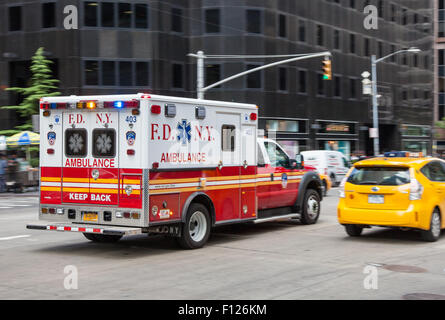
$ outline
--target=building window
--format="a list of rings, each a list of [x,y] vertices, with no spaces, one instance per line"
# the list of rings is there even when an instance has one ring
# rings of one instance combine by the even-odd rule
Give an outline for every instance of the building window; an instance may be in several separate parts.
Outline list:
[[[20,6],[12,6],[14,7],[9,7],[9,31],[18,31],[22,29],[22,10],[21,12],[22,7]]]
[[[356,51],[356,47],[355,49],[356,43],[356,38],[355,34],[350,34],[350,42],[349,44],[350,46],[349,50],[350,48],[350,53],[355,53]]]
[[[149,84],[149,63],[147,62],[136,62],[136,69],[135,67],[136,73],[136,86],[141,87],[150,85]]]
[[[246,31],[249,33],[261,33],[261,11],[257,10],[246,10]]]
[[[438,20],[438,36],[441,37],[445,37],[445,0],[439,0]]]
[[[133,72],[132,63],[127,61],[120,61],[119,64],[119,82],[120,86],[132,86],[133,84]]]
[[[138,28],[143,29],[147,29],[148,27],[148,6],[145,4],[135,4],[135,27]]]
[[[356,80],[354,79],[349,79],[350,94],[350,98],[352,99],[356,99],[357,97],[356,84]]]
[[[114,19],[115,5],[114,3],[106,2],[102,2],[101,5],[101,26],[104,27],[113,27],[115,26]]]
[[[319,46],[323,46],[324,41],[323,36],[323,26],[319,25],[317,25],[316,29],[316,33],[317,45]]]
[[[286,24],[286,16],[282,14],[279,14],[279,37],[285,38],[286,36],[287,31]]]
[[[349,7],[353,9],[355,9],[356,5],[355,0],[350,0],[349,3]]]
[[[181,64],[173,64],[172,69],[172,87],[175,88],[183,88],[183,65]]]
[[[220,10],[218,9],[209,9],[205,10],[205,32],[208,33],[219,33],[220,31]]]
[[[300,20],[299,23],[298,35],[300,43],[301,42],[305,42],[306,40],[306,22],[302,20]]]
[[[390,58],[390,61],[393,63],[397,62],[396,61],[396,55],[392,55]],[[396,52],[396,48],[395,45],[391,45],[391,53],[395,53]]]
[[[372,41],[368,38],[365,38],[364,41],[364,56],[370,56],[370,41]]]
[[[97,27],[98,23],[96,22],[98,21],[97,16],[98,12],[97,7],[98,9],[98,3],[96,2],[85,2],[84,5],[84,25],[88,27]]]
[[[307,72],[303,70],[301,70],[297,73],[299,73],[299,87],[298,89],[300,93],[307,93]]]
[[[262,87],[262,70],[258,71],[248,74],[247,77],[246,82],[247,80],[247,88],[256,89],[258,89]],[[255,68],[259,66],[250,64],[246,66],[247,71]]]
[[[383,57],[383,43],[379,41],[378,44],[378,56],[379,58]]]
[[[45,28],[52,28],[56,27],[56,23],[55,8],[56,3],[55,2],[51,2],[49,3],[43,3],[42,6],[42,27]]]
[[[88,85],[99,85],[99,74],[98,61],[88,60],[86,61],[85,62],[85,84]]]
[[[115,81],[116,77],[115,72],[115,62],[113,61],[103,61],[102,64],[102,85],[107,86],[113,86],[116,84]]]
[[[383,0],[379,0],[378,3],[378,7],[377,5],[378,11],[378,16],[381,18],[385,17],[384,16],[384,9]]]
[[[402,23],[403,25],[407,25],[408,21],[408,13],[407,9],[402,9]]]
[[[334,76],[334,97],[341,97],[341,77],[339,76]]]
[[[287,89],[287,68],[281,67],[279,68],[278,69],[278,74],[279,90],[282,91],[286,91]]]
[[[127,3],[118,3],[119,28],[131,28],[132,14],[131,8],[131,4]]]
[[[206,74],[205,73],[206,86],[207,86],[211,85],[221,80],[221,66],[218,64],[208,64],[210,65],[206,65],[206,70],[205,68]],[[214,88],[219,88],[222,86],[218,86]]]
[[[390,17],[391,22],[396,22],[396,18],[397,12],[396,6],[393,4],[391,4],[391,19]]]
[[[338,30],[334,30],[334,40],[333,38],[334,45],[334,49],[340,49],[340,31]]]
[[[182,9],[176,8],[172,8],[171,11],[171,30],[174,32],[182,33]]]
[[[317,74],[317,95],[325,95],[325,80],[323,80],[323,75],[321,74]]]

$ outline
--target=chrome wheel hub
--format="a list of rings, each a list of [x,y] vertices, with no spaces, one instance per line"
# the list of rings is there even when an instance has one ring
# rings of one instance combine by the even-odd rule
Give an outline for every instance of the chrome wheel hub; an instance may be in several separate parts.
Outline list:
[[[205,216],[202,212],[198,211],[197,211],[192,214],[192,215],[189,222],[189,234],[193,241],[197,242],[201,241],[204,237],[206,233],[207,229],[207,222]]]

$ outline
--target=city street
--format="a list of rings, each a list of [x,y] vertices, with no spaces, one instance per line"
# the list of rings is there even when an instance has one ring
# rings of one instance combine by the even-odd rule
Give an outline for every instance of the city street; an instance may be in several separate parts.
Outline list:
[[[116,244],[99,244],[88,241],[80,233],[64,233],[26,230],[25,224],[37,218],[38,197],[30,194],[2,196],[0,202],[0,299],[400,299],[423,298],[435,299],[445,297],[445,237],[434,243],[421,242],[418,232],[379,229],[365,230],[362,238],[349,238],[336,220],[337,190],[333,189],[322,203],[322,213],[316,225],[304,226],[294,222],[275,222],[256,225],[236,225],[215,229],[209,242],[203,249],[188,251],[179,249],[173,240],[160,237],[148,237],[144,235],[124,238]],[[64,289],[64,269],[69,264],[78,269],[78,289]],[[377,289],[366,289],[363,282],[369,274],[364,273],[366,266],[377,266]]]

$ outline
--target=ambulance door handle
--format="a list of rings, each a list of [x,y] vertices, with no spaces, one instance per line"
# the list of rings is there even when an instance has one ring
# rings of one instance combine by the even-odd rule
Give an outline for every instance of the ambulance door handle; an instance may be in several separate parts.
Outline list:
[[[218,165],[218,169],[221,170],[223,166],[223,162],[221,161],[219,161]]]
[[[270,175],[271,181],[274,181],[274,175],[272,172]]]
[[[247,160],[244,160],[243,165],[244,169],[246,169],[248,167]]]

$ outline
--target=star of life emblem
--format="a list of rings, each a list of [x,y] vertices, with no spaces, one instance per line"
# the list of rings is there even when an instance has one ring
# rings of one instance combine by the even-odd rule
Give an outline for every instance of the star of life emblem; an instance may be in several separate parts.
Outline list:
[[[84,143],[83,139],[81,135],[77,133],[74,133],[69,139],[69,143],[68,145],[72,153],[78,153],[83,149]]]
[[[189,121],[187,124],[187,120],[182,120],[182,122],[178,123],[177,128],[178,132],[177,139],[179,141],[184,145],[191,141],[191,125]]]
[[[96,143],[96,147],[99,152],[100,153],[105,154],[111,150],[112,146],[112,141],[110,137],[106,134],[102,134],[97,138]]]

